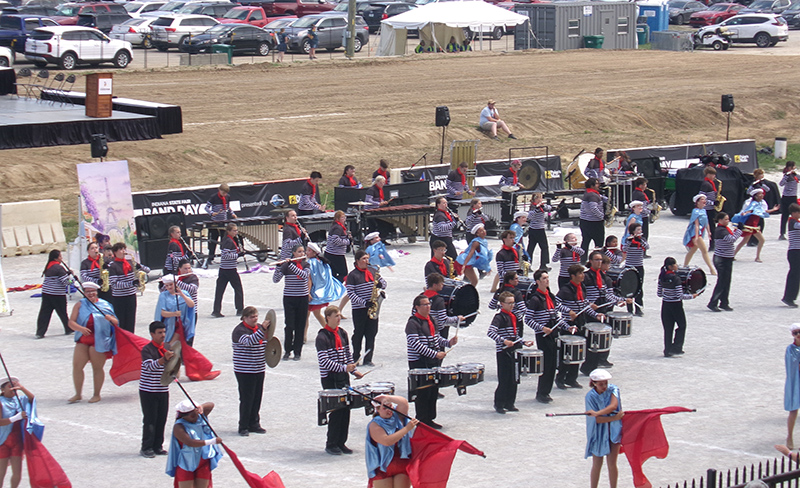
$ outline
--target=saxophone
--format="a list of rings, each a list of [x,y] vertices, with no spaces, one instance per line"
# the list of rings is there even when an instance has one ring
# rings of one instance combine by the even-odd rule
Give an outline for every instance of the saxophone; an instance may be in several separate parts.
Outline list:
[[[99,257],[98,262],[100,266],[100,279],[101,281],[100,286],[101,286],[100,290],[105,293],[109,291],[110,287],[109,275],[109,271],[105,267],[102,253]]]
[[[647,188],[645,190],[651,200],[650,207],[650,222],[653,223],[658,219],[660,210],[662,210],[662,208],[657,201],[656,194],[653,189]]]
[[[137,278],[136,285],[137,290],[141,295],[145,291],[147,280],[147,273],[140,269],[135,272]]]
[[[451,279],[455,279],[455,271],[453,259],[448,256],[444,256],[445,262],[447,263],[448,271],[448,278]]]
[[[382,301],[385,299],[385,293],[380,288],[380,274],[376,270],[374,273],[374,279],[372,292],[370,300],[372,303],[368,309],[368,317],[371,321],[377,319],[379,314]]]
[[[722,189],[723,185],[721,180],[715,179],[715,181],[718,185],[718,189],[716,199],[714,206],[715,211],[719,212],[722,211],[726,198],[722,194]]]

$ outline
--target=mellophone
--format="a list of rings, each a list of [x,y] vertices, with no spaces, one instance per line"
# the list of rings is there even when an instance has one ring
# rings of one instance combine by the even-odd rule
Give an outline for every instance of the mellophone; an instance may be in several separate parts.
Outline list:
[[[414,401],[416,398],[416,391],[433,386],[444,387],[455,386],[459,396],[466,394],[466,387],[478,384],[484,380],[485,365],[480,363],[459,363],[455,366],[443,366],[431,368],[419,368],[408,370],[408,391],[409,401]]]
[[[318,426],[328,425],[328,413],[341,409],[352,409],[365,408],[365,414],[368,416],[374,414],[374,408],[371,402],[377,397],[383,395],[393,395],[395,392],[395,386],[393,382],[377,382],[351,387],[353,391],[347,388],[337,389],[327,389],[319,391],[319,395],[317,404],[318,420]]]

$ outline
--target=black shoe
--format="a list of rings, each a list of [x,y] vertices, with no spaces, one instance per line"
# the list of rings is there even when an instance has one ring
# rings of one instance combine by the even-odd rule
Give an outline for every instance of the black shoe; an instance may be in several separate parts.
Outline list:
[[[266,430],[261,427],[262,426],[256,426],[258,427],[250,428],[247,430],[251,433],[258,434],[266,434]]]
[[[439,392],[438,394],[438,398],[441,399],[445,398],[445,395],[443,393]]]
[[[669,358],[669,357],[673,357],[675,355],[671,352],[664,352],[664,357]]]
[[[212,312],[211,315],[213,317],[218,318],[222,318],[225,316],[219,312]]]
[[[735,310],[726,305],[727,306],[720,306],[719,308],[725,311],[731,311]]]
[[[506,411],[503,407],[495,406],[494,409],[498,414],[505,414],[506,412]]]
[[[549,396],[551,395],[542,396],[536,395],[536,400],[541,403],[546,404],[553,402],[553,399]]]
[[[567,388],[567,386],[562,382],[556,381],[555,383],[557,388],[561,389],[562,390],[566,390]]]
[[[242,317],[241,316],[243,312],[242,310],[237,310],[236,312],[236,316]]]
[[[673,356],[680,356],[684,355],[684,351],[682,350],[678,350],[676,351],[672,351],[671,354]]]
[[[333,446],[335,447],[327,447],[325,448],[325,452],[331,455],[341,455],[343,454],[342,450],[338,447]]]
[[[443,426],[431,420],[432,421],[425,422],[428,426],[433,428],[437,430],[441,430],[443,427]]]
[[[282,360],[288,360],[290,357],[291,352],[285,352],[282,358]]]
[[[156,454],[155,453],[152,449],[147,449],[145,450],[140,450],[140,456],[144,457],[145,458],[155,458]]]
[[[638,317],[642,317],[644,316],[644,312],[640,310],[637,311],[633,314]]]
[[[157,449],[154,449],[153,451],[156,456],[164,456],[168,454],[168,451],[161,448]]]
[[[35,339],[44,339],[44,336],[42,335],[37,335],[39,334],[35,335]],[[786,303],[785,301],[784,303]]]
[[[708,303],[707,308],[713,312],[721,312],[722,310],[718,307],[715,305],[709,304]]]
[[[295,361],[300,361],[301,359],[301,355],[299,353],[295,353],[293,358],[291,358]]]
[[[361,365],[369,367],[373,367],[376,365],[373,362],[369,361],[367,362],[365,362]]]
[[[517,139],[513,134],[509,134],[508,137],[510,139]]]
[[[798,308],[798,306],[795,302],[790,300],[782,299],[781,301],[788,306],[792,308]],[[37,336],[37,338],[42,338],[39,336]]]
[[[586,370],[582,369],[580,369],[580,373],[583,375],[588,377],[590,375],[591,371]]]
[[[611,368],[615,365],[614,364],[606,360],[602,360],[604,361],[600,361],[598,367],[606,369]]]
[[[353,454],[354,451],[346,446],[344,445],[340,445],[339,448],[342,453],[345,454],[350,455],[348,454]]]
[[[539,268],[541,269],[548,272],[552,270],[552,268],[546,265]]]
[[[644,259],[651,259],[652,257],[652,256],[645,254],[643,256]]]
[[[787,240],[786,236],[782,234],[781,234],[778,239],[782,241]]]
[[[505,410],[509,412],[517,412],[520,410],[517,408],[513,405],[505,407]]]
[[[245,437],[249,436],[249,431],[246,429],[239,429],[238,432],[239,435],[243,437]]]
[[[571,388],[573,388],[580,389],[584,387],[579,383],[577,381],[573,381],[569,383],[567,383],[565,384]]]

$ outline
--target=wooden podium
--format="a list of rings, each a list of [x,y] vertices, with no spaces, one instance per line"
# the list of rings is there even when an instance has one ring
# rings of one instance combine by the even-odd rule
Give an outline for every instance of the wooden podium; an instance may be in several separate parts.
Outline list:
[[[102,118],[105,117],[111,117],[112,113],[112,99],[113,73],[94,73],[86,76],[86,87],[85,116],[90,117]]]

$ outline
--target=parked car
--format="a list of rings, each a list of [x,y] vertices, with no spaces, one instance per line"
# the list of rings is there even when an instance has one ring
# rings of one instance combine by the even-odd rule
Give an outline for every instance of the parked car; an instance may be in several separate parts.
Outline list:
[[[152,11],[141,14],[141,16],[145,16],[158,17],[178,13],[179,10],[188,5],[194,3],[231,3],[230,0],[171,0],[162,6],[160,10]]]
[[[356,15],[363,15],[363,11],[367,8],[372,4],[376,2],[369,0],[356,0]],[[335,13],[346,14],[349,10],[349,4],[348,0],[343,2],[339,3],[331,10],[329,12]]]
[[[108,34],[113,26],[124,22],[131,19],[132,17],[126,13],[118,13],[96,12],[95,13],[79,14],[77,23],[76,25],[95,28],[106,34]]]
[[[668,2],[669,16],[669,22],[674,24],[681,25],[689,21],[692,14],[702,11],[707,9],[706,5],[701,2],[694,0],[672,0]]]
[[[756,0],[740,12],[741,14],[758,13],[772,13],[779,14],[788,9],[791,4],[790,0]]]
[[[146,13],[160,10],[166,3],[165,1],[132,1],[124,3],[124,7],[131,17],[137,18]]]
[[[401,1],[394,1],[392,2],[374,2],[369,7],[365,8],[361,14],[365,21],[369,27],[369,32],[374,33],[378,31],[383,20],[408,11],[417,6]]]
[[[318,48],[332,51],[342,46],[342,41],[347,22],[347,15],[314,14],[306,16],[299,19],[286,28],[288,36],[288,49],[294,51],[309,52],[310,48],[307,32],[312,25],[316,26],[319,42]],[[369,41],[369,34],[367,25],[361,16],[356,16],[356,34],[354,50],[358,53]]]
[[[160,51],[167,51],[171,46],[176,48],[191,36],[202,33],[218,23],[216,19],[203,15],[172,14],[160,17],[151,24],[152,34],[151,36],[153,45]]]
[[[285,28],[291,25],[294,21],[298,20],[296,16],[288,16],[284,17],[280,17],[270,21],[264,28],[267,32],[274,33],[272,34],[279,32],[281,28]]]
[[[779,42],[788,40],[788,27],[785,20],[779,14],[739,14],[719,24],[720,27],[726,27],[731,34],[730,39],[732,43],[754,43],[761,48],[774,46]]]
[[[0,46],[0,67],[9,67],[13,66],[15,58],[15,53],[9,47]]]
[[[800,28],[800,2],[794,4],[788,9],[784,11],[781,15],[786,21],[789,29],[796,29]]]
[[[53,26],[59,25],[54,21],[46,17],[15,14],[4,15],[0,15],[0,46],[10,47],[15,51],[24,54],[26,41],[32,31],[38,27]]]
[[[271,34],[260,28],[248,25],[236,24],[217,24],[205,32],[187,40],[178,47],[181,52],[193,53],[210,52],[213,44],[225,44],[233,46],[233,54],[241,54],[254,53],[261,56],[267,56],[276,45]]]
[[[219,20],[224,17],[225,14],[237,5],[229,2],[225,3],[220,2],[210,3],[202,2],[200,3],[191,3],[184,6],[175,13],[180,14],[185,14],[206,15]]]
[[[263,28],[270,21],[262,7],[250,6],[239,6],[233,8],[226,13],[220,21],[220,23],[235,24],[247,24]]]
[[[268,16],[282,16],[297,15],[298,17],[332,10],[336,4],[323,0],[310,0],[306,1],[296,0],[243,0],[238,3],[248,6],[257,6],[262,7]]]
[[[740,10],[744,8],[741,4],[733,3],[718,3],[711,6],[706,10],[693,13],[690,18],[689,22],[692,27],[700,27],[710,25],[717,24],[737,14]]]
[[[158,19],[142,17],[143,18],[133,18],[121,24],[113,26],[110,32],[109,37],[113,39],[121,40],[130,42],[134,46],[139,46],[148,49],[153,47],[152,41],[150,37],[152,33],[151,24]]]
[[[44,67],[48,64],[57,64],[61,69],[70,70],[81,64],[96,65],[105,62],[110,62],[119,68],[126,68],[133,58],[131,45],[128,41],[112,40],[96,29],[76,26],[37,27],[26,42],[25,57],[39,67]]]
[[[115,3],[105,2],[83,2],[81,3],[65,3],[59,6],[57,12],[51,18],[61,25],[76,25],[79,14],[88,14],[101,12],[104,13],[113,13],[128,14],[123,6]]]
[[[47,16],[51,16],[56,15],[57,10],[58,10],[56,6],[44,5],[26,5],[20,6],[3,8],[3,13],[16,14]]]

